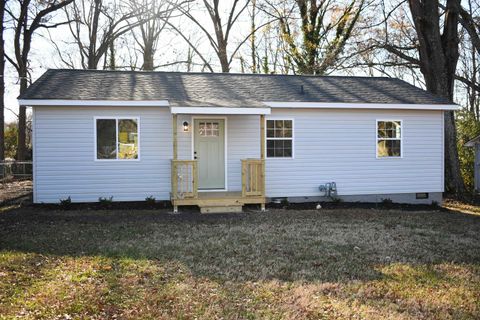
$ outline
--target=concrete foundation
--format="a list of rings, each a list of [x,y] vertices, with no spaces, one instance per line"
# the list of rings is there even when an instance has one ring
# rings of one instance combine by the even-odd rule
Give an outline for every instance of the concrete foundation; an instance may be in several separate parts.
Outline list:
[[[417,204],[431,204],[434,202],[438,204],[442,204],[442,192],[434,192],[432,193],[428,193],[428,198],[424,199],[417,199],[416,193],[388,194],[362,195],[337,195],[336,198],[340,199],[344,202],[361,202],[380,203],[385,200],[388,199],[394,203]],[[323,196],[314,196],[310,197],[286,197],[287,201],[292,203],[313,202],[325,202],[332,201],[332,198],[327,197]],[[280,198],[268,198],[267,201],[270,202],[274,200]]]

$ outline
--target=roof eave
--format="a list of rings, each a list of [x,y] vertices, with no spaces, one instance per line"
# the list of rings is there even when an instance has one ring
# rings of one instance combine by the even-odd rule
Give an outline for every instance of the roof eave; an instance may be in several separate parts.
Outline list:
[[[372,103],[338,103],[316,102],[287,102],[269,101],[265,101],[264,104],[273,108],[295,108],[328,109],[387,109],[410,110],[454,110],[452,111],[460,110],[461,106],[454,104],[406,104]]]
[[[168,107],[169,105],[168,100],[78,100],[56,99],[18,99],[19,105],[24,106],[98,106],[115,106],[144,107],[148,106],[163,107]]]
[[[174,107],[170,107],[170,112],[173,114],[213,114],[250,115],[267,115],[271,114],[271,109],[268,107]]]

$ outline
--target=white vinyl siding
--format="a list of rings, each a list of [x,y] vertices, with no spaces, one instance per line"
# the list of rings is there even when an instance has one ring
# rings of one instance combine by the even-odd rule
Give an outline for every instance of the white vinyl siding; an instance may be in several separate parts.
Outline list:
[[[339,195],[356,195],[398,193],[443,192],[443,112],[415,110],[274,109],[267,119],[294,119],[294,158],[266,159],[266,184],[268,197],[288,197],[319,196],[318,185],[327,182],[336,182]],[[114,201],[141,201],[150,195],[159,200],[168,200],[170,191],[170,167],[172,156],[172,116],[167,108],[155,107],[34,107],[34,117],[35,201],[58,203],[59,199],[71,197],[74,202],[98,201],[99,197],[113,197]],[[141,159],[137,161],[116,161],[110,162],[94,161],[94,117],[139,117]],[[260,157],[260,115],[231,115],[226,117],[227,153],[227,186],[229,191],[241,191],[241,159]],[[376,119],[402,119],[402,158],[390,158],[384,161],[376,157]],[[182,122],[187,120],[191,127],[193,123],[191,115],[178,115],[178,159],[192,159],[191,128],[189,132],[183,132]]]
[[[34,107],[35,119],[34,127],[36,144],[35,149],[35,202],[58,203],[60,199],[70,196],[73,202],[95,202],[100,197],[113,197],[113,201],[143,201],[147,196],[152,196],[159,200],[168,200],[170,189],[170,160],[172,156],[172,148],[171,115],[168,108],[156,107],[91,107],[87,108],[77,107]],[[141,157],[138,161],[95,161],[95,145],[94,117],[109,118],[139,118]]]
[[[295,123],[295,159],[266,159],[266,181],[267,197],[296,197],[320,195],[318,189],[319,183],[336,182],[339,195],[351,195],[428,192],[443,192],[443,111],[402,110],[351,110],[331,109],[327,110],[303,109],[272,109],[272,115],[265,118],[293,118]],[[402,158],[376,159],[376,119],[402,119]]]

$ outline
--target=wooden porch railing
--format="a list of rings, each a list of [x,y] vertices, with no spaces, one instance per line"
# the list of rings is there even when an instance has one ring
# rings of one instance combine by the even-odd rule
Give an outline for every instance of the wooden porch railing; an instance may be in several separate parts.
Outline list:
[[[172,170],[171,177],[172,195],[172,199],[196,199],[198,196],[198,181],[197,160],[172,160],[171,168]]]
[[[242,197],[261,196],[265,196],[265,161],[261,159],[241,159],[242,167]]]

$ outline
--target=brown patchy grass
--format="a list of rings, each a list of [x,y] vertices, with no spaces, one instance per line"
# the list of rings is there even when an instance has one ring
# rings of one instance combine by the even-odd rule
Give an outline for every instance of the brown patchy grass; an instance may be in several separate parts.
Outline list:
[[[417,211],[354,209],[312,211],[272,210],[266,214],[252,213],[233,215],[202,216],[195,214],[169,215],[165,212],[150,210],[124,211],[56,211],[37,208],[11,208],[0,209],[0,318],[53,319],[83,318],[104,319],[335,319],[480,319],[480,216],[464,213],[459,210]]]

